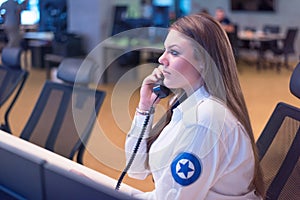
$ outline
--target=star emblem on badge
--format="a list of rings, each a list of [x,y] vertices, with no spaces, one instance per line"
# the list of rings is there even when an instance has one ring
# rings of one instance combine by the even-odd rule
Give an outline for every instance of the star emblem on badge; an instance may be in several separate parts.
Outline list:
[[[191,153],[185,152],[178,154],[172,162],[171,165],[171,172],[173,177],[176,182],[183,186],[187,186],[193,183],[200,177],[202,170],[200,159],[196,156]]]
[[[194,173],[190,173],[188,172],[194,172],[194,167],[192,163],[189,160],[183,159],[179,161],[177,165],[177,168],[179,168],[178,172],[177,172],[180,177],[180,173],[183,173],[185,177],[185,178],[189,178],[190,177],[189,174],[190,174],[190,175]]]

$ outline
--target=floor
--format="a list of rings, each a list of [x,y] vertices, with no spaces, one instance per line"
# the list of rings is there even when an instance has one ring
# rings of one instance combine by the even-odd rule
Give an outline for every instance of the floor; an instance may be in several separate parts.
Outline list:
[[[84,165],[114,178],[117,179],[125,165],[125,161],[123,148],[126,132],[129,130],[134,111],[138,101],[138,87],[141,81],[140,74],[138,81],[135,77],[133,81],[125,80],[116,84],[107,84],[99,85],[98,89],[105,90],[107,94],[99,115],[96,125],[87,146],[87,150],[84,156]],[[289,79],[292,71],[284,69],[279,73],[273,69],[269,69],[257,71],[254,65],[241,61],[238,66],[239,70],[239,77],[249,112],[256,140],[258,138],[263,128],[277,103],[281,101],[300,107],[300,100],[290,94],[289,89]],[[20,97],[16,103],[11,114],[10,123],[11,121],[12,130],[15,135],[19,135],[26,122],[45,81],[45,70],[40,68],[31,68],[30,75],[25,87]],[[152,190],[154,188],[151,176],[145,180],[141,181],[125,177],[124,182],[137,188],[144,191]],[[163,113],[167,100],[163,100],[162,104],[157,110],[157,115],[156,119]],[[3,121],[3,116],[7,105],[4,105],[0,110],[0,120]],[[294,62],[291,66],[295,66]]]

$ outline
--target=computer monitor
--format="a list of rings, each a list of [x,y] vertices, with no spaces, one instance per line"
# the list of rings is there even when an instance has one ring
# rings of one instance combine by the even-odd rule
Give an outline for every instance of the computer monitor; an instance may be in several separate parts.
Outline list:
[[[158,27],[162,27],[166,28],[169,27],[170,22],[169,15],[169,6],[153,6],[153,13],[156,13],[153,16],[152,20],[153,26]]]
[[[24,25],[35,25],[39,23],[40,17],[39,0],[29,0],[28,3],[27,9],[22,11],[21,14],[21,24]],[[20,3],[24,1],[25,0],[18,0],[19,2]]]
[[[172,6],[173,4],[173,0],[153,0],[152,4],[155,6]]]
[[[115,180],[100,173],[94,172],[90,169],[45,149],[0,130],[0,156],[1,160],[0,183],[0,199],[20,200],[31,199],[70,199],[74,200],[79,199],[104,199],[108,200],[117,199],[135,199],[127,193],[135,192],[139,192],[134,189],[124,184],[122,190],[118,191],[114,191],[114,184]],[[94,180],[90,177],[96,178]],[[129,191],[126,193],[122,191]]]
[[[21,12],[21,24],[24,25],[35,25],[39,23],[39,13],[36,12],[31,10],[26,10]]]
[[[47,162],[44,166],[44,172],[45,187],[46,199],[98,199],[113,200],[120,199],[124,200],[128,199],[133,200],[134,198],[120,191],[116,191],[112,188],[110,188],[104,185],[97,183],[83,175],[80,175],[80,172],[75,172],[67,170],[56,165]]]
[[[1,161],[0,184],[0,198],[7,196],[11,199],[43,199],[43,176],[42,171],[43,165],[46,161],[42,158],[39,157],[22,150],[21,148],[13,146],[5,141],[0,140],[0,155]],[[0,134],[9,134],[7,133],[0,132]]]

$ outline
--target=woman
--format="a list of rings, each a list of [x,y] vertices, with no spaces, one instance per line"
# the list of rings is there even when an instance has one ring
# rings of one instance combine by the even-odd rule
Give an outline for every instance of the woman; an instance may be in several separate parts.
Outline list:
[[[140,99],[132,127],[126,140],[126,150],[127,160],[131,156],[138,137],[144,125],[146,116],[151,114],[144,137],[129,171],[129,176],[142,180],[152,173],[155,184],[155,190],[136,196],[143,199],[260,199],[264,192],[263,191],[258,161],[255,148],[255,144],[248,114],[238,79],[235,60],[226,34],[218,22],[208,15],[199,14],[184,17],[173,23],[164,44],[165,50],[159,59],[160,66],[154,70],[152,74],[144,79],[140,92]],[[166,117],[164,117],[152,128],[154,108],[158,102],[157,97],[152,91],[153,86],[162,79],[165,86],[173,90],[180,104],[176,107],[177,101],[171,104]]]

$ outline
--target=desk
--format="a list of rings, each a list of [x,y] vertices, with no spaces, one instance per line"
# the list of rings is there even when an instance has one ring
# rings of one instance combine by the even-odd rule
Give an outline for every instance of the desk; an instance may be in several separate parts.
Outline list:
[[[261,41],[265,41],[278,40],[284,39],[284,34],[280,33],[276,34],[274,33],[270,33],[266,34],[262,32],[243,31],[242,32],[241,30],[238,34],[238,38],[241,40]]]
[[[49,80],[51,79],[51,64],[54,63],[57,65],[59,65],[64,58],[64,57],[59,55],[48,53],[50,54],[45,54],[44,59],[45,66],[46,70],[46,79]]]
[[[23,38],[27,40],[38,40],[42,41],[51,42],[54,38],[54,33],[52,32],[26,32],[23,34]]]
[[[284,39],[285,38],[284,34],[280,33],[277,34],[271,33],[266,34],[262,32],[242,31],[241,30],[238,34],[238,36],[239,40],[244,41],[248,41],[250,44],[250,50],[255,50],[257,53],[257,69],[261,69],[264,61],[265,61],[265,51],[269,49],[268,45],[272,42],[276,43],[279,41]]]
[[[104,71],[103,74],[103,82],[106,83],[108,82],[108,74],[107,69],[110,64],[124,53],[136,50],[138,50],[144,53],[162,53],[164,48],[162,39],[161,42],[153,41],[150,40],[152,39],[130,39],[123,37],[125,38],[117,38],[119,39],[114,38],[105,40],[102,44],[103,52],[103,61],[101,65],[102,66]],[[113,52],[113,54],[109,53]]]
[[[43,67],[44,65],[44,54],[51,51],[51,44],[54,38],[54,33],[52,32],[26,32],[23,34],[23,38],[26,43],[26,45],[28,49],[31,48],[32,52],[32,65],[34,66]]]
[[[66,158],[45,149],[26,141],[15,136],[7,133],[0,130],[0,148],[2,153],[7,151],[8,153],[2,155],[10,155],[15,154],[17,158],[24,158],[24,161],[20,161],[19,163],[24,163],[25,166],[31,166],[27,160],[29,158],[35,162],[39,162],[42,166],[41,173],[43,173],[45,165],[51,165],[53,169],[53,167],[66,172],[72,176],[76,176],[88,178],[84,181],[87,182],[88,180],[92,181],[93,185],[100,188],[104,186],[113,190],[117,182],[116,180],[89,168],[79,164]],[[4,180],[0,179],[0,184],[9,181],[10,185],[14,180],[14,186],[21,188],[24,192],[27,183],[27,187],[31,186],[30,180],[26,181],[26,183],[22,182],[20,183],[19,177],[15,177],[15,174],[12,174],[8,177],[14,177],[13,180]],[[0,177],[7,177],[7,171],[11,170],[6,166],[13,165],[17,163],[12,160],[1,160],[2,164]],[[140,191],[133,188],[123,183],[120,191],[125,194],[140,193]],[[35,191],[36,190],[40,190],[40,188],[34,187],[30,188],[37,193],[43,193],[45,188],[41,191]],[[13,166],[19,173],[23,173],[21,168],[19,171],[18,166]],[[31,193],[26,195],[36,195]],[[39,173],[34,170],[30,169],[30,170]],[[14,188],[10,188],[11,190],[16,189]],[[44,162],[40,162],[41,159]],[[31,177],[32,179],[37,177]],[[44,180],[41,180],[42,184]],[[25,194],[19,194],[22,196]]]
[[[37,47],[41,49],[41,54],[39,57],[41,60],[40,66],[46,66],[46,76],[48,80],[50,77],[50,63],[59,64],[61,60],[65,57],[81,57],[86,56],[82,48],[83,43],[82,39],[79,35],[72,33],[58,33],[54,34],[53,32],[29,32],[24,34],[23,38],[27,41],[30,47]]]

